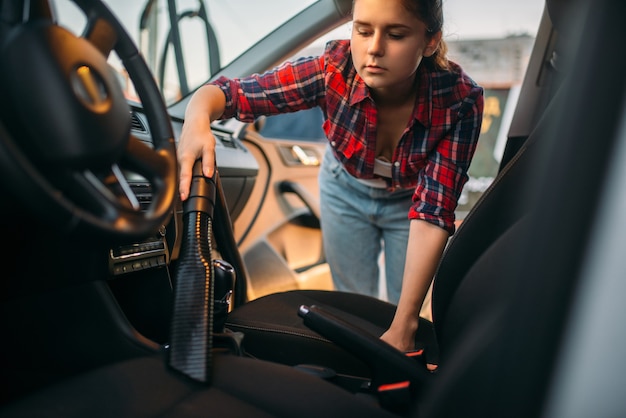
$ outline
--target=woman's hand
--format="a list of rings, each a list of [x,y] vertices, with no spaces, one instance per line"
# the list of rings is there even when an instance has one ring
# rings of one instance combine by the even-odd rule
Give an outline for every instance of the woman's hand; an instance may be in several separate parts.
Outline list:
[[[211,129],[211,122],[219,118],[224,113],[226,97],[218,86],[207,84],[198,89],[191,98],[185,113],[185,119],[178,145],[177,151],[179,166],[179,191],[182,202],[187,199],[192,177],[192,170],[196,160],[201,158],[203,173],[206,177],[212,177],[215,169],[215,147],[216,141]]]
[[[381,336],[381,340],[392,346],[400,351],[404,352],[413,351],[415,348],[415,336],[418,326],[418,320],[405,320],[401,323],[395,318],[389,329]]]
[[[381,336],[381,340],[392,346],[402,352],[405,353],[415,350],[415,338],[417,327],[419,322],[408,321],[405,325],[396,325],[392,324],[388,330]],[[435,371],[439,367],[435,364],[427,363],[426,366],[429,371]]]
[[[200,158],[202,159],[203,174],[207,177],[212,177],[215,169],[215,138],[210,127],[211,123],[207,114],[205,118],[199,117],[185,120],[179,142],[177,151],[179,166],[179,191],[181,200],[184,201],[187,199],[192,178],[192,171],[195,161]]]

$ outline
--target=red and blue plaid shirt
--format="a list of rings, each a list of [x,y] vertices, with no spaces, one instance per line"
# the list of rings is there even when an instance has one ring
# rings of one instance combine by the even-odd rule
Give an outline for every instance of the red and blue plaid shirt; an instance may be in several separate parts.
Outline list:
[[[418,91],[413,116],[404,131],[393,157],[389,190],[410,188],[415,189],[408,215],[410,219],[422,219],[446,229],[450,234],[454,233],[454,213],[461,190],[468,179],[467,172],[478,141],[483,114],[483,90],[456,64],[451,61],[449,71],[430,70],[423,64],[418,69]],[[226,109],[222,118],[236,118],[245,122],[253,122],[258,116],[292,112],[317,106],[322,109],[325,116],[323,127],[336,156],[350,174],[357,178],[374,179],[375,146],[377,114],[375,104],[367,86],[357,73],[352,63],[349,40],[329,41],[322,56],[301,58],[265,73],[238,79],[219,78],[212,83],[220,86],[226,96]]]

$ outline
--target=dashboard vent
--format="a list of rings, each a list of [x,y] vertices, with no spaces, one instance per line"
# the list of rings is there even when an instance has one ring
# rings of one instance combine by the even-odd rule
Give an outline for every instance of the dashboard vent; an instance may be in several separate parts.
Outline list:
[[[213,131],[214,137],[223,145],[228,148],[237,148],[237,147],[231,135],[229,135]]]
[[[147,133],[147,129],[143,123],[139,118],[135,112],[131,112],[131,130],[133,130],[138,131],[143,133]]]

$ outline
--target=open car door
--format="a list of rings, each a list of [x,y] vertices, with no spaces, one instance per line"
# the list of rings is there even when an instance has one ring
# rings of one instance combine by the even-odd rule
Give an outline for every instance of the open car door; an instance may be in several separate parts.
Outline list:
[[[259,173],[250,197],[240,216],[236,220],[234,226],[235,235],[248,273],[248,298],[253,299],[277,291],[295,289],[332,289],[332,283],[328,266],[324,259],[319,214],[318,172],[327,141],[321,128],[322,114],[319,108],[259,119],[253,124],[244,125],[239,136],[259,164]]]

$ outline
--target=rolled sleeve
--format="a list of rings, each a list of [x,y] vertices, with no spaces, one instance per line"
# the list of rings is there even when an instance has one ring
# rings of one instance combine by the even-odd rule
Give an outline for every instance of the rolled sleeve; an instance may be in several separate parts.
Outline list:
[[[225,119],[234,118],[244,122],[253,122],[257,117],[293,112],[314,107],[322,102],[325,94],[323,68],[323,58],[317,57],[304,57],[291,62],[287,62],[272,70],[261,74],[254,74],[249,77],[229,79],[225,77],[221,77],[209,83],[219,87],[224,93],[226,98],[225,111],[221,118]]]
[[[435,149],[429,154],[427,163],[420,173],[416,189],[413,198],[413,204],[409,212],[409,219],[421,219],[439,226],[444,229],[451,235],[455,232],[455,212],[460,194],[469,177],[467,173],[476,148],[482,122],[483,98],[483,88],[475,86],[461,103],[458,114],[458,120],[449,133],[439,141]]]

